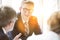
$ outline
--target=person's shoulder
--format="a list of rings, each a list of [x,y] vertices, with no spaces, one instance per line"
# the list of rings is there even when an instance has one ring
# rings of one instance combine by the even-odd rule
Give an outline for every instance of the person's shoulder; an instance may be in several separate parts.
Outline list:
[[[0,37],[4,36],[4,34],[3,30],[0,30]]]
[[[51,30],[48,34],[49,37],[50,35],[50,38],[55,40],[59,40],[59,35],[52,31]]]
[[[0,35],[5,33],[3,31],[1,28],[0,30]]]
[[[32,16],[29,18],[34,20],[38,18],[35,16]]]
[[[30,16],[33,18],[38,18],[35,16]]]
[[[58,35],[58,34],[52,31],[48,32],[53,35],[59,36]]]

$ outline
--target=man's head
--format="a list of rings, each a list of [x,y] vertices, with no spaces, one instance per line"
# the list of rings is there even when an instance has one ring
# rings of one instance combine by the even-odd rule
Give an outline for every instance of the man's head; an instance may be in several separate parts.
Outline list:
[[[22,4],[21,9],[21,14],[22,14],[27,17],[31,16],[32,13],[34,8],[34,3],[30,1],[26,1]]]
[[[51,14],[51,16],[48,20],[48,24],[50,25],[52,31],[56,32],[56,33],[60,34],[60,11],[56,11],[58,12],[54,12],[52,16]]]
[[[10,26],[14,26],[15,21],[16,17],[16,12],[11,8],[6,6],[2,6],[0,9],[0,28],[4,27],[13,28]]]

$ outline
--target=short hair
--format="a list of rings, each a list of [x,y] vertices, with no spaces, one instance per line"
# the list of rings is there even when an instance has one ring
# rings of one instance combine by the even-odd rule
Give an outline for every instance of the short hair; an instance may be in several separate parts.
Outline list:
[[[58,12],[54,12],[50,17],[48,20],[48,24],[50,25],[52,31],[53,31],[59,34],[60,32],[60,11],[56,11]]]
[[[30,1],[23,1],[22,5],[23,7],[23,4],[29,4],[33,6],[34,8],[34,2]]]
[[[5,27],[15,16],[16,18],[16,13],[14,9],[10,7],[6,6],[2,6],[0,9],[0,28]]]

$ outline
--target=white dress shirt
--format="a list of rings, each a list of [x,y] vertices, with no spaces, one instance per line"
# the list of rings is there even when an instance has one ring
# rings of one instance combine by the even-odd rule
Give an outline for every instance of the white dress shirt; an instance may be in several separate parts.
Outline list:
[[[29,33],[29,26],[28,21],[30,20],[26,19],[25,20],[22,16],[22,20],[24,24],[26,33],[28,33],[26,35],[30,34]]]
[[[40,35],[33,35],[27,38],[29,39],[26,40],[60,40],[59,35],[51,31],[47,32],[46,34],[44,33]]]

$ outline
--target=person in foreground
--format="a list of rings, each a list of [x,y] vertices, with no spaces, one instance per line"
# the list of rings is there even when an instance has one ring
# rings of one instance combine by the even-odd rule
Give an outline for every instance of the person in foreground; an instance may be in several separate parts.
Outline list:
[[[58,35],[58,40],[60,40],[60,11],[56,11],[58,12],[54,12],[50,17],[48,20],[48,25],[50,26],[50,30],[54,32],[54,33]],[[56,37],[57,39],[57,36]]]
[[[17,36],[13,38],[12,31],[14,27],[15,21],[17,20],[17,16],[15,11],[13,11],[15,10],[10,7],[6,6],[2,6],[0,9],[0,40],[16,40],[18,36]],[[20,38],[20,36],[22,34],[18,34]]]

